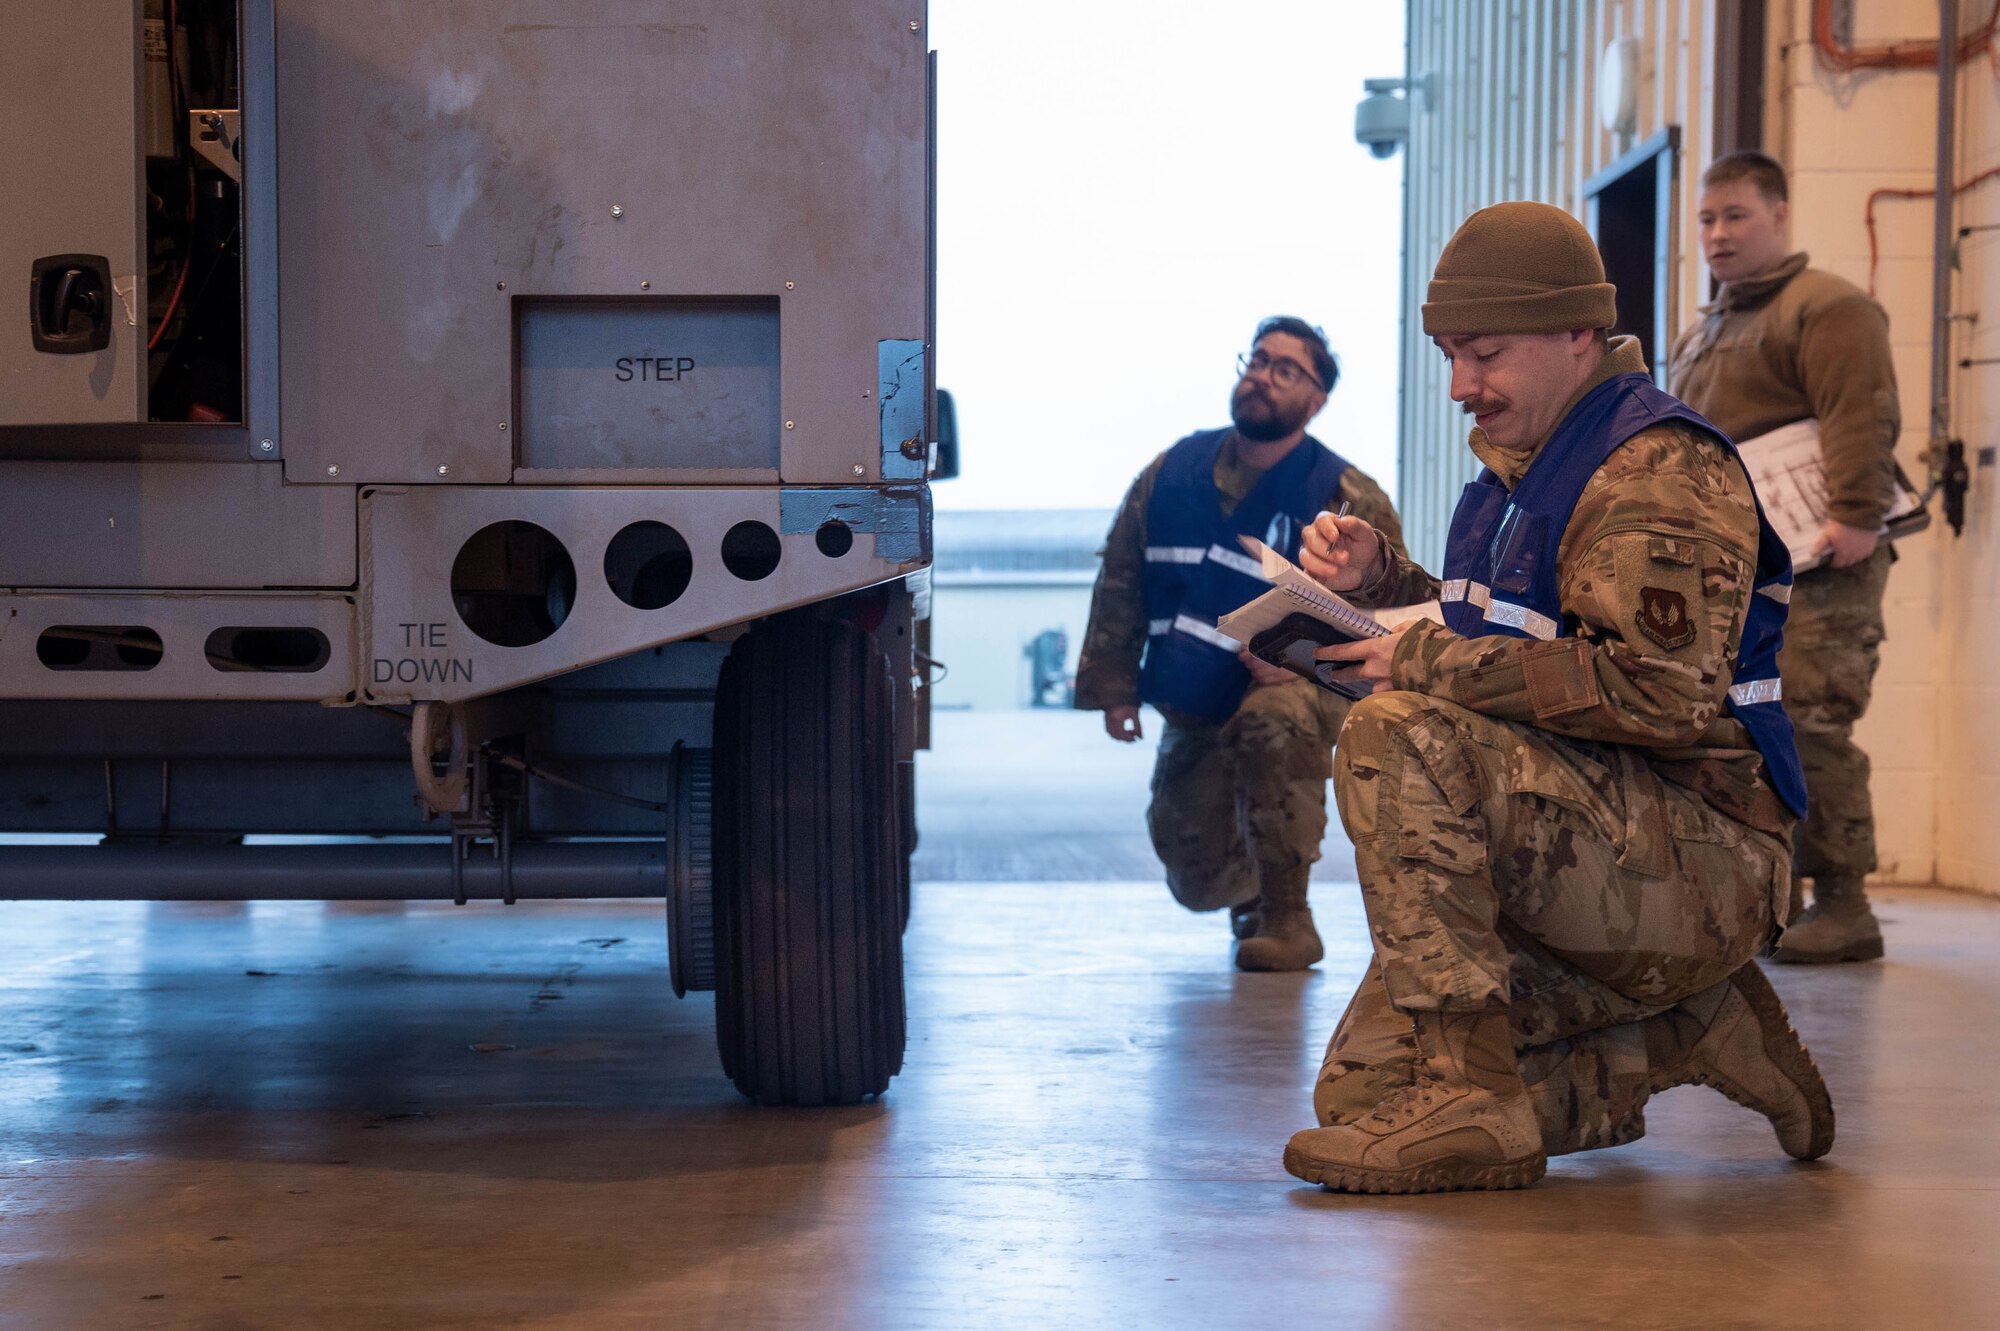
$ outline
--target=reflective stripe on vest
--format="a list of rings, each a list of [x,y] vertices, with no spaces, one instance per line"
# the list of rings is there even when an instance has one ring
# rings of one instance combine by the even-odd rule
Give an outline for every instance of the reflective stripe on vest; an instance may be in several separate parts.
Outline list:
[[[1769,678],[1732,686],[1727,692],[1732,703],[1739,707],[1776,702],[1782,700],[1782,680],[1778,678]]]
[[[1446,549],[1442,600],[1446,626],[1467,638],[1503,632],[1546,640],[1566,634],[1557,565],[1562,537],[1586,486],[1611,453],[1644,429],[1674,421],[1705,433],[1735,457],[1729,438],[1679,400],[1657,389],[1645,375],[1634,373],[1608,379],[1578,400],[1511,490],[1489,469],[1467,486],[1455,512]],[[1783,706],[1777,662],[1791,591],[1790,559],[1758,504],[1758,550],[1754,589],[1742,623],[1735,685],[1727,691],[1727,707],[1761,753],[1773,790],[1794,813],[1805,814],[1807,791],[1791,722]]]
[[[1517,629],[1539,639],[1552,639],[1559,635],[1560,626],[1548,617],[1524,606],[1494,599],[1489,587],[1466,579],[1452,579],[1443,582],[1440,597],[1441,604],[1468,602],[1480,608],[1484,621],[1505,627]]]
[[[1251,681],[1239,660],[1240,646],[1214,627],[1217,620],[1269,589],[1258,562],[1241,551],[1240,536],[1255,536],[1296,560],[1300,533],[1338,495],[1344,462],[1309,436],[1268,471],[1227,515],[1215,485],[1215,466],[1231,432],[1215,429],[1186,437],[1169,450],[1157,474],[1145,517],[1143,587],[1148,633],[1139,682],[1141,700],[1194,717],[1220,721],[1235,713]]]
[[[1246,576],[1267,584],[1269,580],[1264,577],[1260,563],[1245,553],[1228,549],[1219,545],[1211,545],[1206,552],[1207,559]]]
[[[1171,630],[1186,634],[1208,645],[1226,652],[1233,658],[1242,650],[1242,645],[1213,626],[1191,616],[1183,614],[1176,617],[1171,623]]]

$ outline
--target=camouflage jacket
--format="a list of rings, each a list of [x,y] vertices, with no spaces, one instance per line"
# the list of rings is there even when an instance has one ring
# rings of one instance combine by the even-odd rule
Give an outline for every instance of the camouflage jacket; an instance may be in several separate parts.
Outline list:
[[[1146,510],[1167,452],[1163,452],[1135,479],[1122,504],[1103,547],[1075,681],[1074,706],[1085,711],[1138,705],[1140,666],[1148,632],[1143,589]],[[1343,471],[1337,494],[1325,497],[1323,507],[1333,511],[1343,500],[1384,534],[1400,556],[1403,552],[1401,525],[1391,501],[1378,484],[1351,464]],[[1264,473],[1240,466],[1232,440],[1219,454],[1214,477],[1226,513],[1249,494]]]
[[[1562,536],[1556,565],[1568,635],[1545,641],[1499,635],[1467,638],[1426,620],[1405,632],[1392,660],[1392,686],[1446,699],[1473,711],[1583,740],[1643,747],[1659,774],[1694,791],[1727,817],[1782,838],[1793,820],[1764,777],[1762,758],[1744,729],[1724,709],[1753,588],[1759,529],[1751,486],[1741,466],[1714,439],[1677,422],[1645,429],[1614,452],[1588,482]],[[1439,583],[1407,557],[1387,559],[1350,599],[1371,606],[1407,604],[1437,597]],[[1675,592],[1692,608],[1693,637],[1658,641],[1648,635],[1643,590]],[[1475,427],[1470,448],[1511,489],[1540,448],[1511,454],[1493,447]],[[1569,405],[1613,375],[1646,370],[1634,339],[1616,337],[1603,363]]]
[[[1851,526],[1874,530],[1888,509],[1898,474],[1894,448],[1900,428],[1900,407],[1886,314],[1878,303],[1845,279],[1807,266],[1808,255],[1794,254],[1767,275],[1723,285],[1718,297],[1675,342],[1670,363],[1672,391],[1739,442],[1802,419],[1818,418],[1825,466],[1829,517]]]

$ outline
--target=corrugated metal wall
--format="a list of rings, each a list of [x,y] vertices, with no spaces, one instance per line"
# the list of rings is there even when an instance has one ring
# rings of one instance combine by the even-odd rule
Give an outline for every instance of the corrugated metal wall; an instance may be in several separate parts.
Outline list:
[[[1435,569],[1458,493],[1478,468],[1465,447],[1466,421],[1450,397],[1442,359],[1421,332],[1419,309],[1435,258],[1460,221],[1480,207],[1514,198],[1548,201],[1583,217],[1583,184],[1592,174],[1666,125],[1683,127],[1675,250],[1692,242],[1693,182],[1710,155],[1707,127],[1713,58],[1708,6],[1700,0],[1408,0],[1408,76],[1429,81],[1413,108],[1407,146],[1399,499],[1413,552]],[[1599,60],[1608,42],[1628,34],[1641,41],[1637,125],[1628,136],[1602,132],[1594,93]],[[1668,291],[1670,327],[1679,329],[1698,303],[1699,257],[1675,254]]]

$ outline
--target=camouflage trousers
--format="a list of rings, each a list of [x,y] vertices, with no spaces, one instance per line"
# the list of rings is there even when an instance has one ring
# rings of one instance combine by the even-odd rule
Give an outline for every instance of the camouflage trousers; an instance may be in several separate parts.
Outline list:
[[[1637,1136],[1652,1070],[1676,1045],[1675,1005],[1728,978],[1767,942],[1789,891],[1789,848],[1716,812],[1701,799],[1659,778],[1638,749],[1573,740],[1489,717],[1420,694],[1391,691],[1356,703],[1340,739],[1334,786],[1345,828],[1353,841],[1376,960],[1331,1042],[1322,1079],[1407,1051],[1411,1011],[1508,1011],[1521,1067],[1553,1154],[1611,1144]]]
[[[1884,634],[1883,598],[1891,557],[1886,546],[1865,561],[1845,570],[1822,568],[1799,575],[1793,590],[1779,665],[1786,709],[1793,721],[1811,807],[1794,836],[1794,869],[1801,877],[1863,876],[1877,867],[1869,756],[1852,742],[1853,727],[1868,707]]]
[[[1302,882],[1319,852],[1327,821],[1326,783],[1333,771],[1332,748],[1348,706],[1347,700],[1300,680],[1252,689],[1227,722],[1211,723],[1176,715],[1168,718],[1158,749],[1147,816],[1149,831],[1175,899],[1192,911],[1211,911],[1257,899],[1264,883]]]

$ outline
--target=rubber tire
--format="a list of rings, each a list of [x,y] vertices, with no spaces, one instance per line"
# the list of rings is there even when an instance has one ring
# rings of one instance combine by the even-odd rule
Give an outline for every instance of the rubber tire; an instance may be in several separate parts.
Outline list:
[[[898,825],[903,847],[899,877],[899,897],[900,927],[907,931],[912,905],[911,878],[912,858],[920,842],[916,823],[915,760],[911,758],[897,763],[898,809]]]
[[[801,611],[773,618],[738,640],[723,666],[717,689],[713,744],[716,1039],[725,1072],[744,1095],[761,1104],[810,1106],[853,1104],[882,1093],[901,1067],[906,1038],[901,931],[901,883],[908,861],[899,832],[892,677],[887,657],[867,634],[849,623]]]

